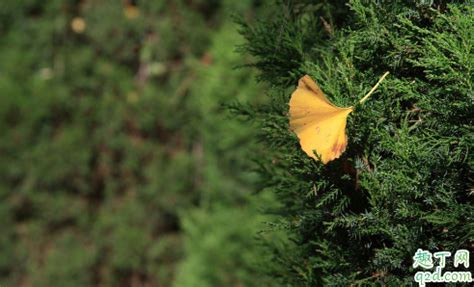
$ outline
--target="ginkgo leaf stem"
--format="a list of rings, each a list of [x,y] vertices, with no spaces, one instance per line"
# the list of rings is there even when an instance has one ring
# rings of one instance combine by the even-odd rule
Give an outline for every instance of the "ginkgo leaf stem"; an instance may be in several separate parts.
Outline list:
[[[369,97],[377,88],[384,79],[389,73],[388,71],[383,74],[383,75],[379,80],[365,96],[360,100],[359,99],[359,104],[361,104],[366,101]]]

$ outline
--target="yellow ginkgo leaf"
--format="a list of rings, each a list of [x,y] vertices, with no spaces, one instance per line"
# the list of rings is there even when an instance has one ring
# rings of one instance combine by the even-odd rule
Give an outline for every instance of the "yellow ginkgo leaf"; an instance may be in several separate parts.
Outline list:
[[[324,164],[339,157],[345,151],[347,144],[347,137],[345,131],[347,119],[348,115],[353,111],[354,107],[340,108],[329,101],[315,82],[307,75],[306,75],[299,80],[297,89],[292,94],[289,105],[290,127],[296,134],[299,139],[301,147],[307,155],[317,160],[321,160]],[[359,101],[360,103],[364,102],[388,74],[387,71],[370,92]]]
[[[70,25],[71,25],[71,29],[76,33],[80,34],[83,33],[86,27],[86,23],[84,19],[80,17],[77,17],[73,18]]]
[[[124,14],[126,18],[131,19],[131,20],[136,18],[140,15],[140,11],[137,6],[133,5],[129,3],[126,3],[125,7],[124,5]],[[128,2],[127,0],[126,2]]]

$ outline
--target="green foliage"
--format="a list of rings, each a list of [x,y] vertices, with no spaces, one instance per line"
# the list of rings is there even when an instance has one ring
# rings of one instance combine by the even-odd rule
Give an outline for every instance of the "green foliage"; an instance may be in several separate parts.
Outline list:
[[[345,10],[338,2],[313,4],[308,1],[292,1],[277,6],[274,15],[252,25],[242,25],[242,34],[248,39],[242,50],[255,57],[254,65],[260,72],[259,78],[270,85],[270,103],[253,107],[235,106],[236,111],[261,125],[261,137],[268,148],[259,163],[263,187],[275,192],[282,207],[278,212],[281,221],[275,227],[285,230],[293,243],[276,249],[274,262],[282,262],[276,272],[287,286],[410,286],[415,271],[411,266],[411,258],[418,247],[434,251],[470,248],[473,235],[472,161],[473,133],[472,125],[474,64],[474,10],[470,4],[420,1],[370,1],[352,0]],[[391,73],[375,94],[350,116],[347,129],[349,142],[346,152],[338,159],[325,166],[306,157],[288,126],[287,116],[289,96],[298,78],[307,73],[318,82],[330,99],[340,106],[351,105],[361,98],[386,70]]]
[[[200,175],[197,188],[201,196],[199,206],[182,212],[186,259],[181,264],[174,287],[245,286],[275,286],[273,280],[265,274],[266,269],[261,267],[265,263],[266,250],[257,244],[256,233],[263,228],[263,222],[267,218],[260,213],[261,206],[272,204],[272,199],[265,195],[251,195],[250,183],[255,181],[255,174],[249,172],[236,174],[236,170],[250,170],[248,159],[251,155],[254,132],[253,126],[244,130],[236,119],[229,119],[229,115],[221,113],[227,109],[222,103],[241,101],[261,102],[261,98],[256,96],[259,91],[248,71],[241,69],[236,70],[231,68],[241,64],[244,59],[236,53],[229,53],[235,46],[240,38],[233,25],[223,25],[215,34],[207,56],[212,60],[212,69],[205,63],[198,64],[194,83],[190,88],[190,96],[194,102],[189,104],[200,107],[193,120],[201,123],[209,129],[200,129],[196,137],[198,144],[195,148],[196,153],[200,154]],[[244,144],[248,149],[241,149]]]
[[[59,1],[3,1],[0,5],[0,138],[0,222],[2,229],[0,240],[0,286],[172,286],[178,273],[180,282],[191,282],[195,277],[204,280],[203,285],[196,281],[193,286],[215,286],[223,282],[248,286],[264,278],[257,273],[254,236],[264,216],[258,216],[256,199],[249,196],[255,175],[243,172],[253,136],[251,129],[224,115],[223,102],[251,99],[256,102],[262,98],[250,74],[245,71],[234,72],[232,67],[246,63],[244,58],[233,52],[239,38],[229,16],[232,12],[249,14],[256,5],[253,1]],[[206,264],[205,273],[190,267],[195,262]],[[215,239],[208,244],[203,240],[203,246],[194,244],[206,237]],[[213,259],[209,254],[220,254]]]

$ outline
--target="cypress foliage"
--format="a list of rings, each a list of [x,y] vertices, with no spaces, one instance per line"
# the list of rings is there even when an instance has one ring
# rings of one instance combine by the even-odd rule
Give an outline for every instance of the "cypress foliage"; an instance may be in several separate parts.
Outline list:
[[[255,148],[255,130],[250,126],[243,126],[241,122],[229,116],[224,103],[239,101],[262,102],[261,89],[253,79],[254,74],[242,69],[232,68],[250,59],[232,51],[236,44],[243,41],[238,32],[234,23],[226,23],[215,32],[208,52],[213,65],[196,63],[196,78],[190,89],[190,104],[198,110],[192,121],[200,123],[204,128],[194,130],[197,134],[195,139],[199,146],[201,155],[200,160],[196,162],[199,167],[199,182],[195,188],[200,195],[198,205],[179,211],[183,231],[184,257],[179,267],[173,287],[253,286],[277,286],[271,277],[266,276],[262,264],[265,260],[265,249],[260,247],[254,236],[268,218],[261,215],[260,208],[273,202],[269,196],[263,193],[256,195],[252,194],[256,174],[252,172],[239,172],[244,170],[250,171],[248,160]],[[225,5],[223,18],[231,19],[229,13],[244,12],[249,5],[242,1],[228,1]]]
[[[139,1],[96,0],[92,1],[28,0],[0,2],[0,286],[42,287],[137,286],[271,286],[256,272],[254,235],[259,228],[257,197],[249,197],[255,175],[244,172],[254,130],[223,115],[222,101],[238,99],[261,99],[258,86],[247,71],[234,72],[231,67],[246,60],[232,50],[239,37],[228,11],[250,14],[260,6],[254,1],[207,1],[203,0]]]
[[[252,122],[258,122],[264,152],[257,161],[262,179],[262,188],[273,190],[281,206],[276,212],[280,216],[275,228],[285,230],[289,239],[284,247],[274,247],[275,274],[287,286],[409,286],[413,281],[412,256],[419,247],[433,252],[445,250],[453,252],[461,248],[470,249],[474,235],[472,195],[472,134],[474,59],[474,9],[470,3],[434,1],[373,1],[351,0],[347,4],[342,1],[298,1],[278,2],[272,15],[251,26],[241,21],[241,32],[248,41],[240,50],[255,57],[252,66],[259,70],[259,79],[268,85],[269,104],[263,105],[236,105],[234,110]],[[331,100],[339,106],[350,106],[362,97],[385,71],[392,73],[366,103],[350,115],[347,128],[349,143],[346,151],[340,158],[325,165],[308,158],[300,148],[296,137],[288,128],[288,100],[299,77],[308,74],[317,81]]]

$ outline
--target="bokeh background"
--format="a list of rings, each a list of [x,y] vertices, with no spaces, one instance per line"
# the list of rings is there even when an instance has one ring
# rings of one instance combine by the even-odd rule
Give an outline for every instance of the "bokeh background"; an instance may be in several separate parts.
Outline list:
[[[235,50],[242,41],[234,16],[248,22],[256,21],[257,13],[264,13],[265,1],[201,0],[144,1],[120,0],[4,0],[0,5],[0,286],[183,286],[272,286],[272,281],[259,266],[266,254],[256,240],[265,227],[260,208],[273,204],[269,195],[254,192],[258,178],[252,171],[252,158],[259,154],[252,125],[238,120],[228,109],[236,102],[256,103],[264,101],[263,88],[256,83],[250,68],[240,68],[250,61]]]

